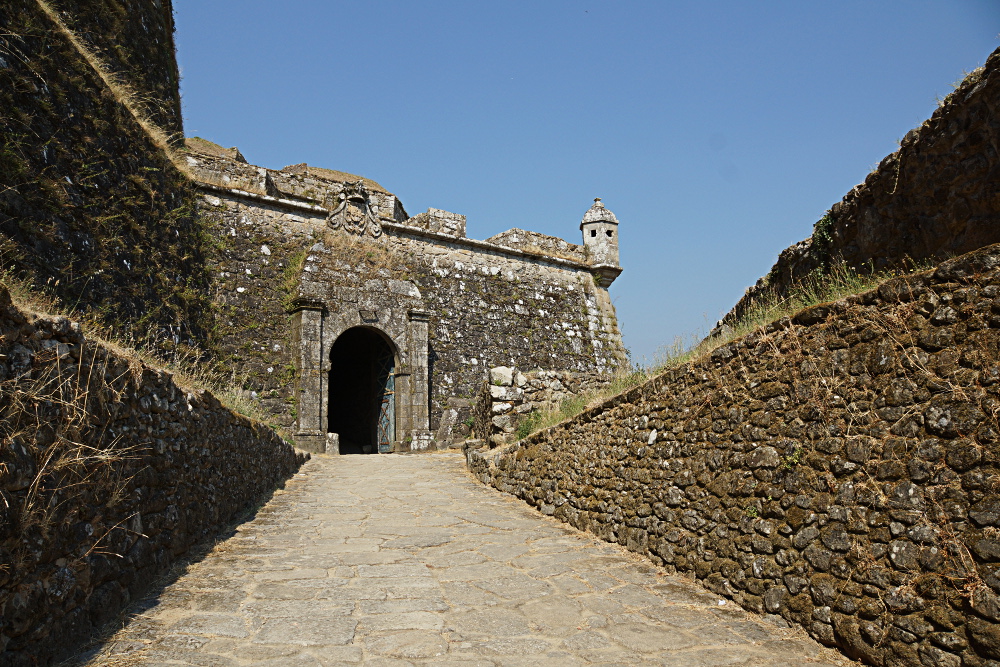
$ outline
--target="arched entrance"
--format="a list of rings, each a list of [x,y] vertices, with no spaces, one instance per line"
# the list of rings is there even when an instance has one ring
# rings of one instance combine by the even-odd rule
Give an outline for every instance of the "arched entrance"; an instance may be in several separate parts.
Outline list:
[[[395,440],[395,366],[396,354],[392,343],[376,330],[365,327],[354,327],[341,334],[331,348],[328,413],[329,417],[328,432],[338,434],[341,454],[389,453]]]

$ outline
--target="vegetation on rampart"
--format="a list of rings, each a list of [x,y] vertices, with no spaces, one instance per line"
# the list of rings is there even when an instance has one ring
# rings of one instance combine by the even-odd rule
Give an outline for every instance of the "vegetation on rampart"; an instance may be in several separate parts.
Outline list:
[[[532,411],[523,417],[516,430],[516,437],[520,439],[570,419],[666,371],[690,362],[697,362],[706,358],[716,349],[749,334],[775,325],[810,307],[872,290],[888,281],[912,272],[904,269],[892,270],[869,274],[861,274],[840,263],[830,268],[829,272],[817,271],[800,281],[785,295],[775,292],[763,292],[733,326],[726,325],[711,335],[688,345],[683,337],[676,339],[672,345],[662,347],[657,358],[647,367],[636,365],[614,376],[605,387],[566,398],[556,409]],[[929,269],[928,263],[910,266],[913,272]]]

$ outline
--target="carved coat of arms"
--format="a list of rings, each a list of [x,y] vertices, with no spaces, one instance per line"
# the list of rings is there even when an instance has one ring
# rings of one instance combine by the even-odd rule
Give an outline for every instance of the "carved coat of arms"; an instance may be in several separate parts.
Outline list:
[[[377,216],[377,207],[371,203],[370,196],[363,182],[346,183],[337,198],[335,208],[328,214],[327,223],[333,229],[342,229],[348,232],[359,236],[367,233],[374,237],[380,237],[382,229]]]

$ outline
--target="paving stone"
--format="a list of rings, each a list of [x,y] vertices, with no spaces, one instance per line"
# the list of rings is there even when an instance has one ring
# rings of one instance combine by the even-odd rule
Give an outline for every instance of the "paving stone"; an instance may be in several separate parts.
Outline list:
[[[321,664],[325,667],[333,667],[338,665],[357,664],[363,662],[364,656],[361,646],[325,646],[321,648],[309,649],[305,649],[307,653],[320,659]]]
[[[417,611],[434,611],[439,612],[449,610],[449,605],[441,598],[429,599],[418,599],[397,599],[381,601],[373,600],[357,601],[357,607],[358,613],[364,615],[408,612]]]
[[[498,655],[535,656],[546,653],[553,648],[550,643],[540,639],[505,637],[491,640],[471,642],[471,650],[488,655]]]
[[[280,581],[297,580],[320,579],[328,577],[328,572],[326,568],[320,568],[298,567],[300,568],[274,571],[264,571],[256,573],[255,579],[259,581]]]
[[[544,581],[536,580],[528,576],[514,572],[505,576],[477,581],[478,586],[508,600],[515,601],[529,601],[554,592],[553,587]]]
[[[171,633],[232,637],[248,637],[246,620],[241,616],[214,614],[199,614],[187,618],[174,624],[170,629]]]
[[[190,607],[195,610],[210,612],[231,610],[234,606],[238,606],[246,597],[246,592],[242,590],[225,591],[209,590],[203,590],[194,595],[190,599]]]
[[[627,551],[576,531],[470,479],[457,453],[413,456],[316,456],[252,519],[162,591],[159,597],[139,603],[129,624],[77,664],[140,667],[181,664],[210,667],[335,667],[339,665],[466,667],[511,667],[577,665],[670,665],[676,667],[727,665],[849,665],[850,661],[797,631],[779,628],[730,604],[718,606],[719,597],[684,579],[670,576]]]
[[[484,638],[526,635],[531,632],[531,627],[527,618],[516,610],[500,608],[493,608],[468,612],[452,619],[448,627],[457,634],[466,637]]]
[[[349,616],[354,612],[356,602],[352,601],[316,600],[259,599],[253,599],[242,604],[240,610],[250,618],[296,618],[314,616]]]
[[[392,613],[360,617],[360,627],[365,633],[398,630],[441,630],[444,620],[442,614],[431,612],[408,612],[404,613]]]
[[[575,634],[563,640],[562,646],[574,651],[590,649],[604,648],[611,645],[611,641],[604,636],[596,632],[590,631],[583,631]]]
[[[530,602],[520,606],[520,612],[536,626],[547,628],[551,630],[565,628],[573,630],[582,623],[582,606],[576,601],[571,598],[551,596],[545,599]]]
[[[610,638],[627,648],[644,653],[650,653],[691,647],[700,643],[696,637],[685,632],[633,622],[634,623],[621,623],[609,625],[606,631]]]
[[[410,659],[423,658],[433,658],[443,656],[448,652],[448,641],[439,634],[422,631],[407,631],[381,636],[370,637],[365,639],[365,645],[367,650],[372,653]]]
[[[254,639],[256,643],[275,644],[320,645],[344,645],[353,641],[358,621],[351,619],[331,618],[302,618],[293,620],[283,618],[267,620]]]

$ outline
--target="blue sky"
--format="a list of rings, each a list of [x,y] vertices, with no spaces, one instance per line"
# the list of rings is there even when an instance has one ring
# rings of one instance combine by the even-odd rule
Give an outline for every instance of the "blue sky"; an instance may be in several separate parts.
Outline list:
[[[660,346],[705,332],[772,265],[781,249],[808,236],[814,222],[935,109],[935,99],[1000,45],[1000,3],[993,0],[632,2],[537,0],[530,2],[289,0],[285,2],[174,0],[186,133],[240,149],[250,162],[274,168],[301,162],[365,175],[398,195],[411,216],[431,206],[468,215],[468,236],[481,239],[516,226],[580,242],[579,219],[598,195],[619,218],[623,274],[611,288],[626,343],[637,361],[653,361]]]

